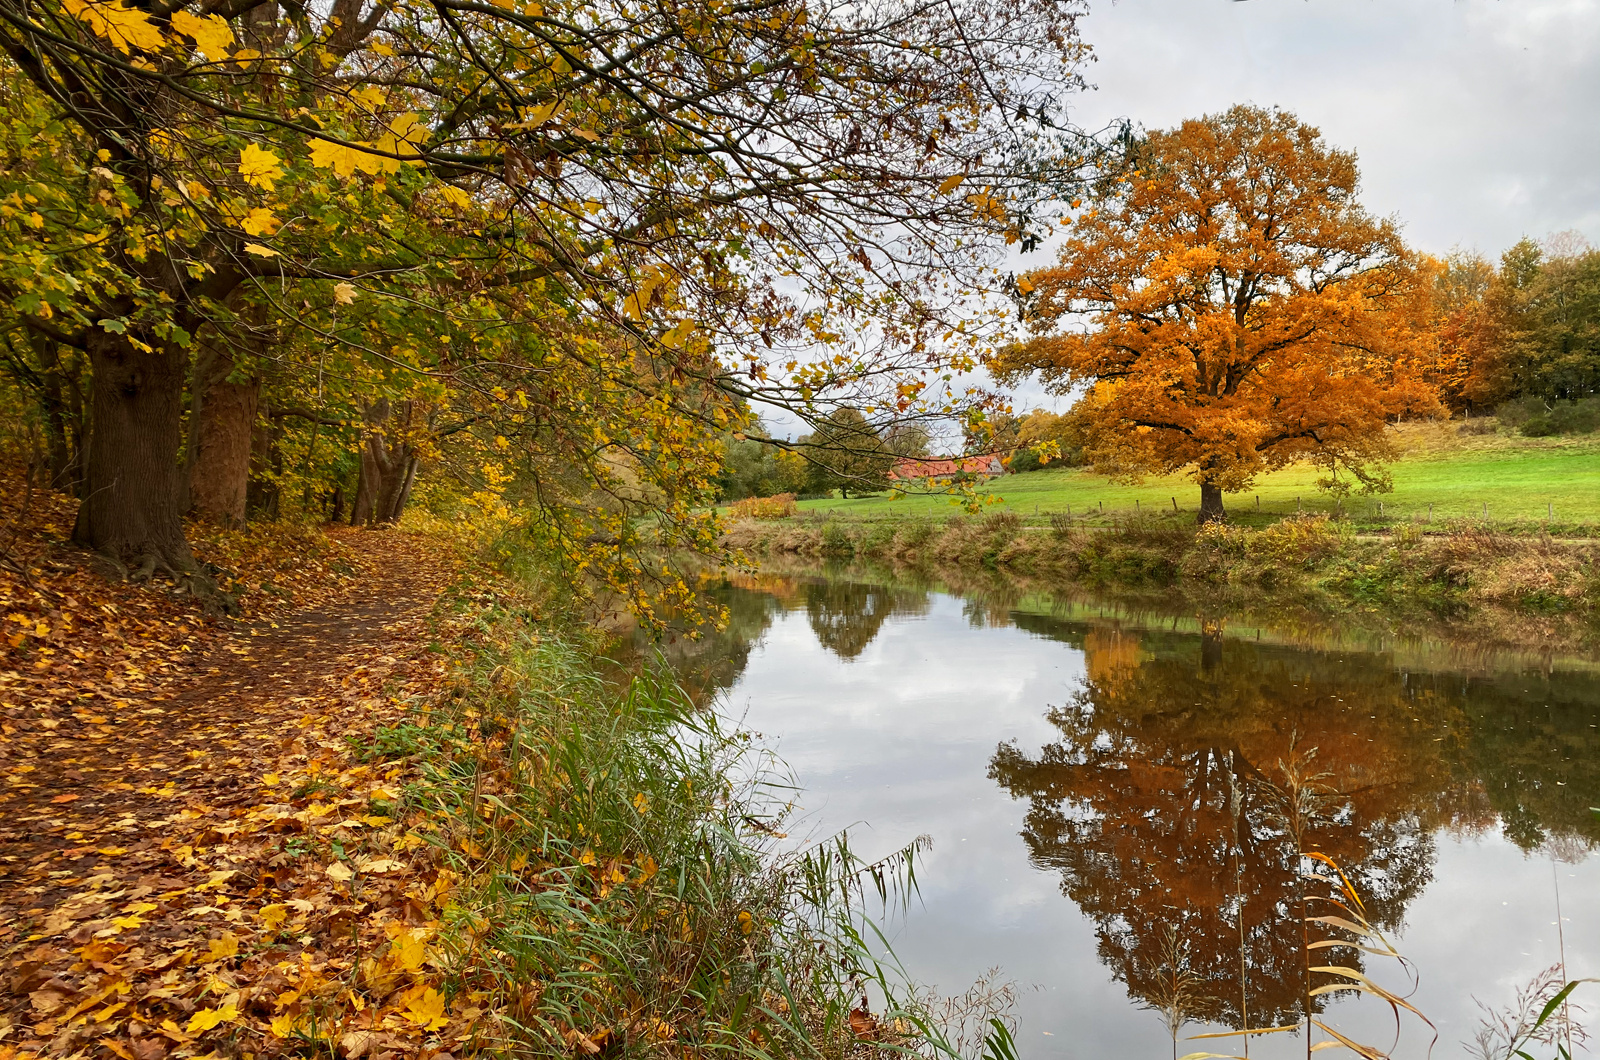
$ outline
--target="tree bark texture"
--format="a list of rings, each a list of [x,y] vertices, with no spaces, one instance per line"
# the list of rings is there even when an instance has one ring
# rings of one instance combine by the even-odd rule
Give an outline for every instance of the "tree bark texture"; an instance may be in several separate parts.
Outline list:
[[[73,541],[112,558],[147,576],[157,570],[190,571],[195,567],[184,533],[183,469],[179,463],[183,397],[187,359],[180,347],[162,344],[147,352],[136,347],[127,336],[94,328],[86,333],[92,372],[92,424],[85,468],[85,493],[74,528]]]
[[[247,497],[249,514],[270,520],[277,520],[281,510],[281,488],[279,482],[284,467],[280,442],[284,429],[280,418],[261,417],[256,420],[251,435]]]
[[[1215,484],[1201,483],[1201,503],[1197,523],[1204,524],[1209,522],[1226,520],[1226,513],[1224,508],[1221,488]]]
[[[224,526],[237,527],[245,523],[252,446],[261,386],[260,377],[238,378],[235,359],[224,343],[220,340],[204,345],[194,372],[195,387],[192,394],[189,492],[190,510],[200,517]]]
[[[29,337],[41,369],[37,381],[37,395],[42,413],[46,448],[46,465],[49,488],[82,496],[84,449],[87,425],[83,400],[74,369],[63,361],[61,345],[53,338],[36,333]]]
[[[360,477],[352,517],[352,525],[373,525],[398,522],[410,495],[418,469],[418,461],[413,444],[405,437],[416,411],[413,401],[405,401],[395,407],[385,398],[365,407],[366,427],[362,441]]]

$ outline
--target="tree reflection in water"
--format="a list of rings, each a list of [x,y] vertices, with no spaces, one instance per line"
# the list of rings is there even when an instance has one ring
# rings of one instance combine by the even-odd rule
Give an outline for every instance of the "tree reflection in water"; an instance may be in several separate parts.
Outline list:
[[[778,615],[804,607],[810,627],[822,646],[846,662],[857,658],[880,633],[889,617],[925,615],[931,602],[927,591],[835,579],[759,574],[738,574],[716,579],[705,586],[705,591],[726,609],[726,625],[720,632],[693,638],[670,629],[661,633],[634,626],[612,652],[628,673],[649,659],[663,659],[695,703],[705,706],[734,684],[747,666],[749,655]]]
[[[845,661],[856,659],[878,634],[889,617],[923,615],[929,608],[928,593],[841,580],[809,582],[805,588],[805,604],[809,623],[820,644]]]
[[[1600,679],[1588,672],[1408,672],[1383,653],[1316,651],[1226,637],[1222,621],[1203,621],[1199,636],[1018,611],[1018,595],[993,589],[964,596],[963,611],[973,627],[1016,626],[1083,651],[1086,679],[1067,702],[1047,712],[1058,737],[1034,754],[1004,743],[990,760],[989,776],[1028,806],[1023,835],[1034,865],[1060,874],[1061,888],[1097,926],[1099,957],[1137,1000],[1158,1011],[1170,1028],[1189,1020],[1260,1028],[1302,1020],[1306,986],[1328,981],[1308,970],[1301,929],[1300,850],[1325,853],[1349,874],[1375,927],[1392,932],[1432,875],[1438,830],[1470,834],[1497,827],[1523,849],[1579,861],[1600,843],[1600,817],[1589,811],[1600,796]],[[635,652],[662,652],[697,702],[707,703],[738,679],[752,650],[779,614],[802,611],[819,644],[845,663],[858,659],[893,617],[927,614],[931,592],[839,577],[763,575],[729,577],[712,587],[730,615],[725,632],[699,640],[634,638]],[[1316,963],[1362,965],[1359,952],[1319,951]]]
[[[1320,851],[1343,867],[1364,897],[1372,924],[1392,931],[1431,876],[1435,854],[1432,835],[1440,826],[1479,829],[1494,819],[1484,799],[1524,807],[1523,782],[1499,784],[1474,768],[1475,729],[1461,693],[1464,681],[1424,681],[1368,659],[1264,647],[1223,638],[1220,624],[1202,626],[1202,637],[1151,637],[1110,627],[1068,631],[1050,621],[1018,616],[1019,624],[1081,643],[1088,672],[1080,690],[1047,715],[1060,737],[1034,755],[1003,743],[991,760],[990,775],[1014,797],[1030,802],[1023,835],[1034,864],[1060,873],[1062,890],[1096,923],[1100,956],[1133,995],[1171,1020],[1174,975],[1183,973],[1189,1017],[1234,1027],[1284,1025],[1302,1018],[1306,985],[1327,981],[1307,970],[1300,923],[1300,850]],[[1508,820],[1513,839],[1541,837],[1549,821],[1528,831]],[[1360,953],[1340,950],[1339,960],[1314,962],[1359,965]],[[1568,832],[1593,826],[1580,817],[1566,817]],[[1176,963],[1173,932],[1182,940],[1181,970]]]

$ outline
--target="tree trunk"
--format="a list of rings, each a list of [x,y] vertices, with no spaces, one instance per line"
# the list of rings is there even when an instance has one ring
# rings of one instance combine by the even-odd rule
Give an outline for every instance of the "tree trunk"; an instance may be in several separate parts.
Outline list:
[[[43,414],[50,488],[83,496],[83,440],[85,432],[81,399],[76,381],[68,375],[69,367],[63,363],[59,344],[49,337],[35,333],[29,337],[40,365],[39,397]]]
[[[411,492],[418,469],[414,448],[409,440],[396,440],[389,435],[388,426],[393,410],[388,399],[381,399],[365,409],[366,429],[362,442],[360,477],[352,517],[352,525],[368,525],[398,522]],[[413,403],[408,401],[401,404],[402,420],[396,433],[403,436],[415,411]]]
[[[258,418],[251,434],[250,466],[247,501],[247,510],[253,515],[272,521],[278,519],[281,509],[281,495],[280,478],[283,462],[279,443],[283,432],[281,421],[275,418]]]
[[[1202,619],[1201,624],[1201,669],[1203,673],[1214,673],[1220,668],[1223,655],[1225,622],[1221,619]]]
[[[368,525],[374,508],[376,484],[374,478],[369,478],[368,469],[368,460],[365,441],[361,443],[361,459],[355,496],[352,505],[350,522],[352,526]]]
[[[189,491],[190,510],[201,517],[224,526],[237,527],[245,523],[253,437],[261,386],[259,377],[230,382],[236,368],[232,353],[218,339],[204,348],[196,369],[191,412],[192,422]]]
[[[1223,505],[1222,492],[1219,486],[1207,483],[1201,483],[1201,503],[1197,522],[1202,525],[1214,521],[1221,522],[1226,520],[1226,513]]]
[[[74,541],[123,563],[145,578],[159,570],[191,572],[195,566],[183,529],[183,476],[179,461],[186,358],[180,348],[165,344],[151,352],[140,351],[126,336],[92,328],[86,334],[92,373],[92,424],[85,468],[85,498],[80,506],[73,535]]]

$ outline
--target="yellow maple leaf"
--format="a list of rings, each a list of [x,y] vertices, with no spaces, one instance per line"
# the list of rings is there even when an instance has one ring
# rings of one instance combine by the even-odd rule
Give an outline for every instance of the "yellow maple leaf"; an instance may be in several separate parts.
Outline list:
[[[171,24],[174,30],[194,40],[197,48],[205,58],[215,61],[227,58],[229,47],[235,42],[232,32],[225,19],[217,15],[196,16],[180,9],[171,16]]]
[[[697,328],[696,322],[692,320],[683,320],[661,336],[662,343],[671,348],[682,349]],[[644,807],[640,809],[641,813],[646,812],[648,807],[647,800]],[[635,799],[636,808],[643,795]]]
[[[404,112],[389,123],[389,131],[399,142],[418,150],[428,139],[428,128],[419,115],[413,112]]]
[[[270,930],[276,930],[288,917],[288,908],[282,904],[271,904],[261,908],[259,914],[266,927]]]
[[[270,1032],[273,1036],[282,1039],[287,1038],[295,1033],[297,1019],[294,1014],[286,1012],[273,1017],[269,1026]]]
[[[404,971],[413,972],[420,970],[425,958],[425,945],[423,939],[414,933],[408,931],[396,936],[392,941],[391,957],[395,965]]]
[[[963,182],[965,178],[964,174],[956,174],[946,178],[939,186],[937,191],[941,194],[947,194],[953,191]]]
[[[348,146],[320,139],[311,139],[310,144],[310,158],[313,165],[318,168],[331,168],[339,177],[348,177],[352,175],[357,165],[361,153]]]
[[[185,1028],[186,1033],[192,1035],[212,1029],[222,1023],[231,1022],[239,1017],[239,1011],[233,1004],[226,1004],[220,1009],[203,1009],[193,1014]]]
[[[210,962],[224,960],[237,955],[240,947],[239,939],[232,932],[210,941],[210,946],[206,961]]]
[[[333,289],[333,298],[336,305],[348,305],[354,303],[356,296],[356,288],[352,283],[342,282],[335,285]]]
[[[87,24],[93,32],[109,41],[120,51],[127,55],[133,47],[154,52],[161,50],[167,43],[159,27],[143,12],[129,8],[120,2],[95,3],[84,0],[63,0],[63,7],[70,14]]]
[[[452,185],[441,185],[440,194],[448,203],[463,210],[471,204],[471,197],[466,191]]]
[[[281,161],[276,154],[255,144],[248,144],[240,152],[239,175],[248,183],[269,191],[273,189],[275,181],[283,175]]]
[[[527,113],[523,121],[507,124],[501,127],[507,131],[518,131],[538,128],[559,115],[566,109],[566,101],[557,101],[530,109]]]
[[[398,152],[402,149],[392,134],[386,133],[374,144],[366,145],[373,147],[374,151],[354,151],[355,166],[369,175],[380,176],[398,173],[401,164],[398,160],[376,152]]]
[[[426,1030],[435,1030],[444,1027],[448,1021],[444,1014],[445,1008],[444,997],[431,987],[418,991],[407,1000],[403,1014],[411,1021]]]
[[[257,207],[249,210],[240,223],[241,228],[249,235],[271,235],[279,228],[281,223],[268,208]]]
[[[257,256],[269,258],[279,256],[277,251],[258,243],[245,243],[243,249],[247,252]]]
[[[350,880],[354,875],[354,871],[346,865],[340,862],[334,862],[328,866],[325,870],[326,875],[335,880],[341,882]]]

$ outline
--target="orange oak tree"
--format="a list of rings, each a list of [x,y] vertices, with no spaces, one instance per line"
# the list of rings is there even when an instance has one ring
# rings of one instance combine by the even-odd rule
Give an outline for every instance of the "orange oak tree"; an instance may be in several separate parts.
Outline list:
[[[1357,202],[1358,174],[1355,155],[1328,147],[1317,130],[1280,111],[1238,106],[1149,136],[1136,145],[1122,174],[1107,178],[1070,230],[1057,265],[1019,278],[1033,337],[999,354],[992,367],[1007,382],[1037,371],[1052,390],[1083,393],[1074,413],[1095,467],[1124,475],[1190,469],[1201,488],[1201,522],[1224,517],[1222,493],[1246,488],[1259,472],[1307,459],[1327,469],[1323,484],[1336,490],[1388,488],[1380,463],[1391,454],[1384,436],[1389,419],[1436,405],[1429,369],[1433,345],[1423,281],[1392,222],[1373,218]]]

